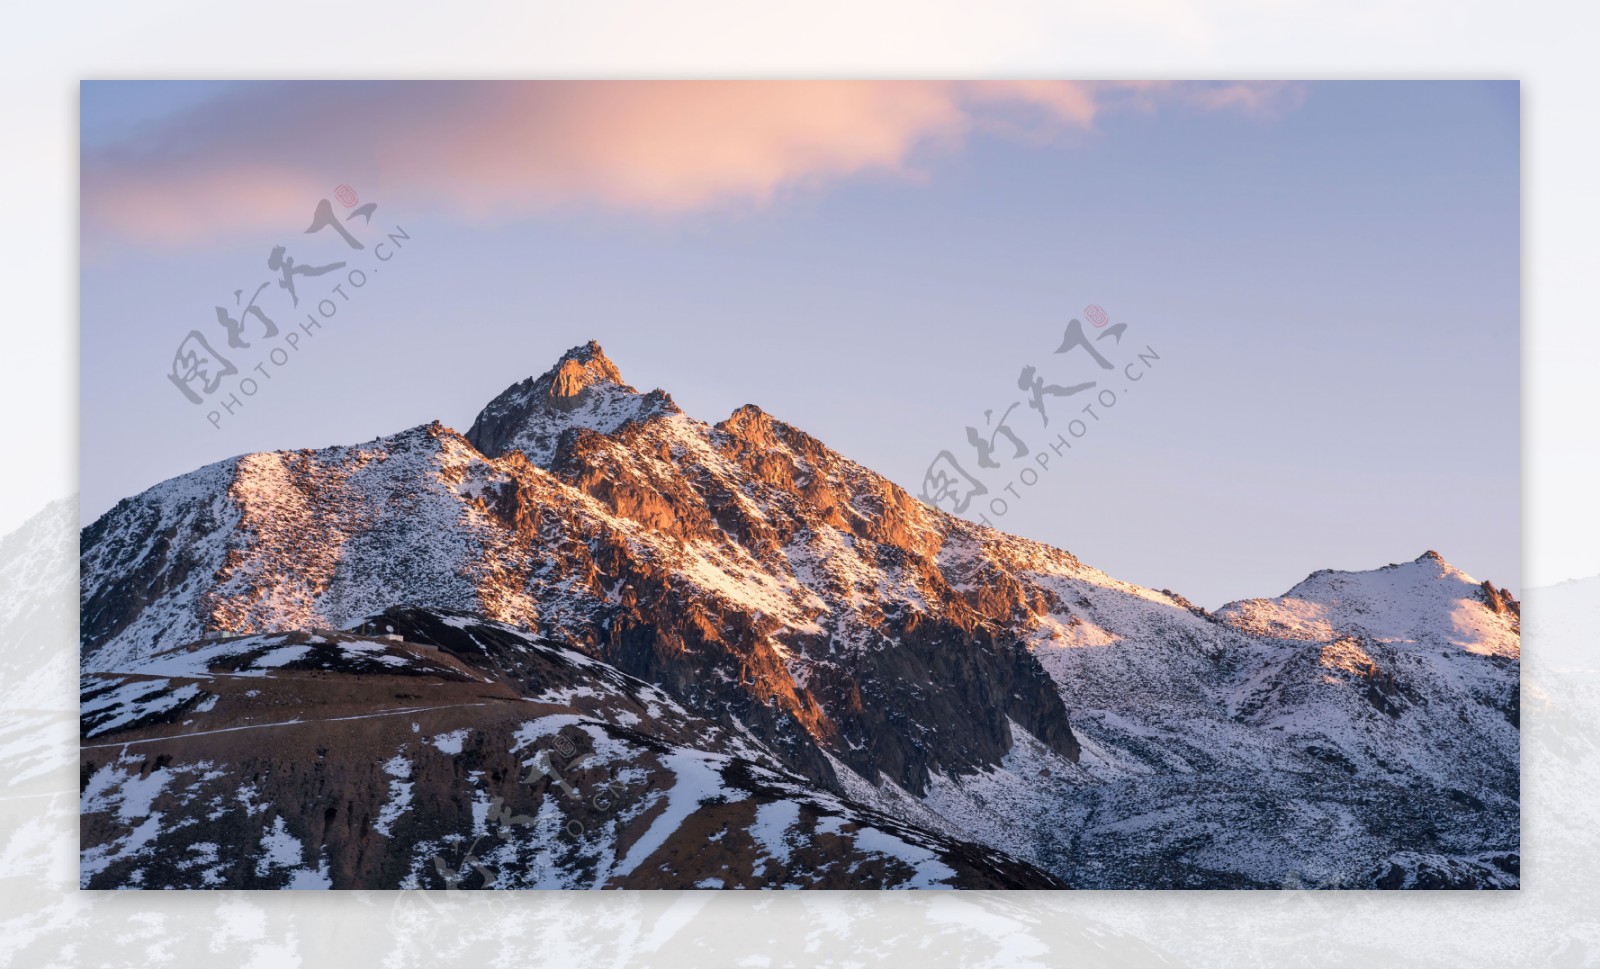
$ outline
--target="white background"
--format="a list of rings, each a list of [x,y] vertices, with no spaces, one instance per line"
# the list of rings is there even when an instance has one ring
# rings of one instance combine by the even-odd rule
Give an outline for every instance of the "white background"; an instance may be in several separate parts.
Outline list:
[[[1532,621],[1544,586],[1600,573],[1593,433],[1600,334],[1591,319],[1597,220],[1595,98],[1600,5],[1588,3],[1334,2],[1126,0],[1102,4],[901,2],[701,3],[186,3],[8,5],[0,48],[4,129],[0,271],[4,273],[5,473],[0,476],[0,533],[77,488],[77,83],[81,78],[526,77],[1514,78],[1523,81],[1524,261],[1523,377],[1525,576]],[[74,729],[50,739],[65,746],[58,779],[0,800],[0,963],[211,965],[788,964],[1600,964],[1595,838],[1594,690],[1572,692],[1595,678],[1586,628],[1600,583],[1557,589],[1544,642],[1529,623],[1526,706],[1524,891],[1498,894],[1033,894],[894,897],[869,894],[494,894],[494,898],[397,900],[394,894],[104,894],[76,892]],[[70,625],[55,642],[5,643],[7,678],[30,659],[76,661]],[[70,677],[59,678],[60,696],[17,698],[9,682],[5,710],[76,708]],[[65,533],[59,555],[75,558],[75,536]]]

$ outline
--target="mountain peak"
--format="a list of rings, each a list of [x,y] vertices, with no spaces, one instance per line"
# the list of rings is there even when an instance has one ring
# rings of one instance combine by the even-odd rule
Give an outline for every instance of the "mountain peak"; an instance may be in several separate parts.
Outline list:
[[[573,406],[583,390],[597,383],[611,383],[632,391],[622,379],[620,372],[596,341],[591,340],[585,344],[568,350],[551,370],[539,380],[549,379],[547,398],[552,405],[565,410]]]
[[[773,419],[754,404],[745,404],[737,409],[725,420],[717,426],[720,430],[759,446],[768,447],[776,446],[777,441],[773,428]]]
[[[598,341],[591,339],[584,344],[571,348],[562,356],[561,360],[576,360],[585,362],[598,359],[610,363]]]
[[[1472,579],[1463,571],[1443,557],[1439,552],[1429,549],[1409,563],[1395,565],[1400,566],[1422,567],[1418,571],[1431,579],[1455,582],[1467,582],[1476,586],[1477,581]]]
[[[563,431],[585,427],[608,435],[630,421],[679,411],[668,395],[658,390],[645,394],[624,382],[619,370],[595,340],[591,340],[564,353],[553,367],[537,378],[530,377],[506,389],[481,411],[465,437],[483,454],[494,457],[519,449],[534,463],[548,468]]]

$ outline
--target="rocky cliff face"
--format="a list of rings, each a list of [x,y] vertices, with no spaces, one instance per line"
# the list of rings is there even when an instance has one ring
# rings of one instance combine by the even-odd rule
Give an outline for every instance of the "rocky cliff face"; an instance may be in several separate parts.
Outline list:
[[[663,391],[640,393],[592,342],[492,400],[464,437],[436,423],[352,447],[246,456],[203,468],[122,503],[83,533],[82,584],[84,670],[116,674],[207,633],[254,634],[345,627],[400,605],[455,611],[532,634],[653,685],[727,735],[757,743],[776,770],[938,832],[982,831],[981,841],[1082,885],[1268,885],[1333,847],[1377,869],[1399,851],[1423,852],[1418,866],[1484,875],[1482,853],[1515,854],[1518,609],[1509,594],[1469,579],[1435,556],[1368,574],[1316,574],[1281,599],[1248,601],[1209,615],[1175,594],[1122,583],[1058,550],[952,518],[751,405],[713,426],[684,415]],[[1374,791],[1426,784],[1420,827],[1370,806]],[[1281,806],[1317,803],[1357,835],[1334,842]]]

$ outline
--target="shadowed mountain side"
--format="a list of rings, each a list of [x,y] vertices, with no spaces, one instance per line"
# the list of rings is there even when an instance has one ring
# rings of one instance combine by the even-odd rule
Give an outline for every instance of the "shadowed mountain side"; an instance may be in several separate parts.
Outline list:
[[[994,850],[922,829],[834,795],[785,770],[767,750],[687,713],[664,693],[590,658],[463,615],[397,608],[367,625],[395,632],[380,638],[345,633],[252,635],[161,652],[124,674],[85,678],[82,763],[84,888],[135,886],[146,888],[1065,888],[1060,880]]]

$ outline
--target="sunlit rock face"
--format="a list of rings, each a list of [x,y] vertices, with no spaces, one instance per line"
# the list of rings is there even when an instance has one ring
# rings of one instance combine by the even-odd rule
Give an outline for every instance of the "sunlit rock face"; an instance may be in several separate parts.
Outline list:
[[[1317,869],[1361,885],[1516,884],[1520,606],[1508,592],[1466,576],[1435,554],[1365,573],[1316,572],[1282,597],[1233,603],[1211,615],[1176,594],[1117,581],[1060,550],[953,518],[751,404],[713,426],[684,414],[665,392],[635,390],[592,341],[490,401],[465,436],[435,423],[353,446],[243,456],[193,471],[124,501],[82,532],[82,646],[86,696],[113,713],[85,721],[85,738],[163,738],[262,720],[245,689],[217,692],[227,669],[195,669],[177,679],[148,666],[207,649],[212,637],[334,638],[351,629],[371,640],[378,617],[450,616],[588,660],[565,690],[602,689],[583,678],[637,678],[702,726],[660,742],[724,759],[732,752],[789,783],[966,848],[931,851],[967,885],[1055,881],[1087,886],[1270,886]],[[515,706],[549,690],[507,647],[480,654],[461,644],[443,651],[457,666],[373,690],[401,673],[332,657],[326,672],[364,717],[398,701],[423,708],[435,690],[485,759],[513,757],[519,722],[482,726],[473,719],[533,717]],[[304,813],[359,786],[368,802],[398,782],[379,771],[386,746],[410,744],[405,732],[381,733],[325,788],[295,789],[279,830],[251,814],[230,837],[264,845],[339,846],[327,878],[365,886],[426,879],[428,867],[345,864],[387,844],[371,823],[302,827]],[[451,819],[510,764],[484,770],[469,744],[408,783],[432,791],[426,812]],[[332,703],[306,669],[267,666],[249,676],[272,684],[282,710]],[[802,812],[780,843],[830,846],[837,816]],[[460,705],[461,684],[477,680],[507,692],[485,710]],[[618,708],[580,712],[596,731],[638,730]],[[122,820],[85,840],[86,851],[129,838],[140,817]],[[139,854],[98,870],[101,882],[131,883]],[[86,777],[149,777],[90,758]],[[844,869],[813,868],[805,885],[844,885]],[[651,806],[678,805],[675,782],[647,789]],[[937,882],[899,850],[904,883]],[[613,832],[615,852],[642,836],[643,822]],[[192,738],[183,757],[203,760],[211,742]],[[449,834],[436,825],[407,851]]]

